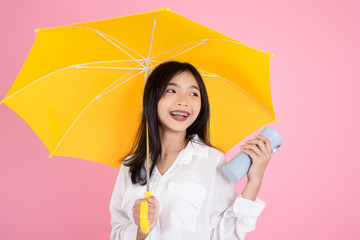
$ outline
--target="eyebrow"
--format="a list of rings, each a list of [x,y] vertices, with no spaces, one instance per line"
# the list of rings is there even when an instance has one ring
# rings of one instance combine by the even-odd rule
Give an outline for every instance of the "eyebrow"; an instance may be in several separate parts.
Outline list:
[[[172,86],[179,87],[179,85],[173,82],[168,83],[168,87],[170,84]],[[189,88],[193,88],[198,90],[199,91],[200,91],[198,87],[194,85],[190,85],[192,86],[189,86]]]

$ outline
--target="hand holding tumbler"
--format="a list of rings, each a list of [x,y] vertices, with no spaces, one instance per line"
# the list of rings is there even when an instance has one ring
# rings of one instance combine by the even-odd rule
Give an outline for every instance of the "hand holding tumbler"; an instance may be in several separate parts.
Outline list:
[[[235,183],[238,183],[247,173],[249,169],[252,162],[251,157],[247,154],[243,152],[240,152],[232,159],[226,164],[222,167],[222,170],[225,176],[231,181]],[[271,144],[271,151],[272,155],[278,148],[280,148],[283,143],[283,140],[278,132],[274,129],[270,127],[265,127],[259,135],[261,135],[265,137],[270,140]]]

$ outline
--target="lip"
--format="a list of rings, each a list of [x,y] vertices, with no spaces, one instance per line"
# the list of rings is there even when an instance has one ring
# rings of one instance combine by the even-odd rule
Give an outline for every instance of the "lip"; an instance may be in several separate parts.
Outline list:
[[[190,113],[186,111],[180,110],[173,110],[169,112],[177,112],[186,113],[190,115]]]
[[[190,115],[191,114],[186,111],[180,110],[174,110],[169,112],[169,114],[174,120],[181,122],[186,121],[189,117]],[[179,117],[178,117],[171,115],[171,114],[170,112],[176,112],[187,113],[188,115],[189,116],[185,118]]]
[[[186,121],[189,117],[184,118],[180,117],[177,117],[170,114],[171,117],[175,120],[181,122]]]

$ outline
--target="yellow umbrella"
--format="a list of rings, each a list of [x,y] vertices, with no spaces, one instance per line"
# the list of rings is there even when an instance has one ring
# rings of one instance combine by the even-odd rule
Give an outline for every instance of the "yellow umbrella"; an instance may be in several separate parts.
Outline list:
[[[204,80],[208,94],[211,108],[210,133],[212,144],[226,152],[248,135],[271,121],[276,120],[271,97],[269,74],[269,59],[272,54],[249,46],[188,19],[166,8],[115,18],[69,25],[36,29],[37,35],[31,50],[19,74],[5,97],[1,102],[16,112],[35,132],[53,156],[67,156],[89,160],[116,167],[120,167],[117,160],[129,151],[139,123],[142,106],[142,95],[146,80],[151,70],[164,61],[171,60],[191,63],[198,69]],[[147,152],[147,167],[150,161]]]

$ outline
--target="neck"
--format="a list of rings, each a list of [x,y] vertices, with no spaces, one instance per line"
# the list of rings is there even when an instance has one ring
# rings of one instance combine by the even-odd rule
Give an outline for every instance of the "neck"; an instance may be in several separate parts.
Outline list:
[[[165,158],[173,155],[177,155],[179,152],[185,148],[188,142],[189,141],[185,138],[186,136],[186,131],[182,132],[164,132],[160,131],[161,147],[161,158]]]

